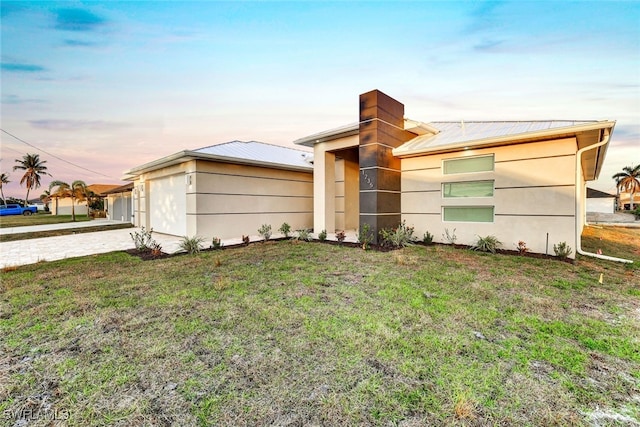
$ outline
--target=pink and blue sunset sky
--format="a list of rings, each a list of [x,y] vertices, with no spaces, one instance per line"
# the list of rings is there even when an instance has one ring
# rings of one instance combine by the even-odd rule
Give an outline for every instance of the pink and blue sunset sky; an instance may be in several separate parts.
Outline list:
[[[181,2],[130,1],[17,2],[2,0],[1,67],[2,129],[42,150],[38,150],[1,132],[0,171],[10,174],[11,183],[3,187],[6,196],[24,197],[25,189],[18,185],[21,175],[12,171],[16,159],[27,153],[39,153],[52,174],[33,195],[38,197],[52,179],[121,184],[122,171],[176,152],[234,140],[256,140],[290,147],[296,138],[358,121],[358,95],[377,88],[404,103],[406,116],[423,122],[449,120],[618,120],[600,180],[589,186],[614,193],[616,189],[610,176],[640,159],[640,1],[524,1],[502,2],[455,1],[369,2]]]

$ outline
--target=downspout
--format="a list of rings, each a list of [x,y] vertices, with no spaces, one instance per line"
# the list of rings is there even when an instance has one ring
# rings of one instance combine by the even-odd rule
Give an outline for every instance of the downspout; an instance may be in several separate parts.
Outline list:
[[[582,189],[581,180],[581,159],[584,152],[594,149],[607,144],[610,139],[610,130],[601,142],[591,145],[578,150],[576,156],[576,192],[575,201],[576,223],[576,252],[581,255],[593,257],[610,261],[626,263],[633,263],[632,260],[625,259],[603,255],[584,251],[581,247],[581,226],[583,222],[581,206],[582,195],[581,194]]]

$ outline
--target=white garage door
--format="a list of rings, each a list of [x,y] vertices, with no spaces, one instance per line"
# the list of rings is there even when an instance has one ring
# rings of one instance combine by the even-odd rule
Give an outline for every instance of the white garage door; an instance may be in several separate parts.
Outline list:
[[[180,236],[185,236],[187,233],[186,220],[186,192],[185,179],[183,174],[163,178],[151,180],[149,189],[150,195],[150,226],[156,232]]]

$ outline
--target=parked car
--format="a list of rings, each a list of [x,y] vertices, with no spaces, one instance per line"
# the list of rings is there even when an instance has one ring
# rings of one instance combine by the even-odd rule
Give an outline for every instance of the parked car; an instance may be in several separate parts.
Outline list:
[[[23,215],[27,216],[32,214],[37,213],[37,207],[31,206],[24,207],[18,204],[9,204],[5,205],[0,205],[0,216],[15,215]]]

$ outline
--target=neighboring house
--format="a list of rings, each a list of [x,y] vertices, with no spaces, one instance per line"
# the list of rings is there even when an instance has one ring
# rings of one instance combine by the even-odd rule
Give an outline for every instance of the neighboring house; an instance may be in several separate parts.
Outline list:
[[[566,242],[575,249],[584,224],[585,210],[585,182],[598,179],[615,121],[564,121],[416,122],[404,118],[404,105],[376,89],[360,96],[360,112],[359,123],[301,138],[294,143],[314,148],[314,231],[326,230],[368,224],[376,238],[380,229],[397,226],[402,220],[414,227],[418,237],[429,231],[442,243],[446,231],[457,236],[456,244],[472,245],[480,236],[495,235],[506,249],[514,249],[519,241],[524,241],[532,252],[553,254],[553,244]],[[343,179],[336,182],[336,161],[342,162]]]
[[[51,215],[72,215],[72,199],[69,197],[59,198],[61,197],[51,197],[50,206]],[[106,184],[91,184],[86,187],[93,192],[98,197],[104,197],[103,193],[118,187],[118,185]],[[88,211],[86,201],[78,201],[76,198],[73,202],[75,215],[87,215]]]
[[[234,141],[195,150],[186,150],[134,168],[126,172],[124,179],[133,181],[133,197],[134,225],[143,226],[156,232],[180,236],[198,236],[210,241],[211,237],[232,238],[255,234],[262,224],[271,224],[274,233],[285,221],[294,229],[310,228],[313,223],[313,168],[310,161],[311,154],[301,150],[257,142]]]
[[[231,238],[255,233],[262,224],[270,224],[275,230],[285,221],[295,229],[313,227],[314,232],[361,229],[368,224],[376,241],[380,229],[395,227],[403,221],[414,228],[418,238],[428,231],[440,242],[446,242],[445,234],[455,235],[459,244],[473,245],[480,236],[495,235],[506,249],[515,249],[520,240],[533,252],[553,254],[553,245],[565,241],[575,250],[578,246],[586,211],[586,182],[598,179],[615,121],[558,121],[417,122],[404,118],[404,105],[378,90],[360,95],[359,122],[299,139],[293,142],[313,149],[313,155],[298,150],[256,142],[235,141],[191,151],[183,151],[129,170],[124,179],[134,181],[133,196],[134,224],[172,235]]]
[[[590,188],[587,188],[586,198],[586,212],[601,213],[615,213],[615,202],[616,196],[611,194]]]
[[[133,223],[133,201],[132,194],[134,185],[133,183],[129,183],[122,186],[106,191],[101,194],[105,197],[104,202],[104,211],[105,209],[107,219]]]

